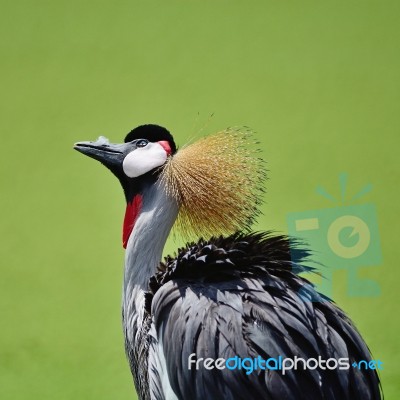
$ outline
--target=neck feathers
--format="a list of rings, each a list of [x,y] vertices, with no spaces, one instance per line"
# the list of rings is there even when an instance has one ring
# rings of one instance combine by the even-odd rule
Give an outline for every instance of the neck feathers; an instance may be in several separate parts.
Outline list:
[[[178,206],[175,200],[168,195],[161,182],[156,182],[145,189],[142,193],[140,211],[137,216],[131,233],[127,242],[125,258],[125,263],[123,293],[123,301],[124,315],[126,319],[124,322],[128,330],[135,329],[142,323],[144,303],[144,292],[148,290],[148,285],[149,279],[156,271],[161,259],[164,246],[169,234],[178,214]]]

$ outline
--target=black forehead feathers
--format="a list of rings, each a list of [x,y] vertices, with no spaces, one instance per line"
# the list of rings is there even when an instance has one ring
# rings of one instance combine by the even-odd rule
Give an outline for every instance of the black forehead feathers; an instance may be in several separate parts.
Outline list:
[[[172,154],[176,152],[176,146],[174,140],[172,136],[168,130],[160,126],[152,124],[146,124],[135,128],[128,133],[125,139],[125,143],[130,142],[137,139],[146,139],[151,142],[164,141],[168,141],[171,147]]]

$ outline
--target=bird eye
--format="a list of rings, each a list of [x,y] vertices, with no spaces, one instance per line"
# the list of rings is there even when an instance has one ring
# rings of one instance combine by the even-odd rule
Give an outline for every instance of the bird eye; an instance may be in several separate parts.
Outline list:
[[[141,139],[136,142],[136,146],[137,148],[141,148],[147,146],[148,142],[149,144],[148,140],[144,139]]]

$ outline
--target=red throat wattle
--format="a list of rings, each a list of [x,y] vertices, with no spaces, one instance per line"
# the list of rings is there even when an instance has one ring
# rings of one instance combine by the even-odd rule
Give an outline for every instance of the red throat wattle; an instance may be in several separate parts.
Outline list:
[[[137,218],[141,209],[142,205],[142,195],[137,194],[130,203],[127,204],[124,220],[123,227],[123,247],[126,249],[128,241],[134,227]]]

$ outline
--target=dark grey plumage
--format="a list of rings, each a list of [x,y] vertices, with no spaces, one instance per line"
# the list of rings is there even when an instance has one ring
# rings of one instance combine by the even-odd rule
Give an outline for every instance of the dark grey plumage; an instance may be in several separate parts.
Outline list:
[[[297,274],[311,270],[303,264],[309,253],[300,249],[297,257],[302,263],[294,265],[291,261],[288,238],[264,233],[246,235],[238,233],[229,237],[200,241],[181,250],[175,259],[168,257],[158,273],[151,278],[146,300],[146,311],[144,327],[135,349],[126,348],[137,388],[143,399],[150,398],[150,388],[153,398],[164,399],[160,375],[153,362],[157,354],[157,338],[162,341],[168,376],[172,389],[180,399],[342,399],[357,400],[380,399],[379,378],[375,370],[305,370],[289,371],[283,376],[281,371],[258,371],[248,375],[242,370],[188,370],[188,356],[193,353],[202,358],[258,357],[266,359],[271,357],[334,358],[348,357],[350,362],[371,359],[370,352],[351,320],[329,299],[317,293],[310,283]],[[149,388],[143,385],[144,379],[150,384]]]

